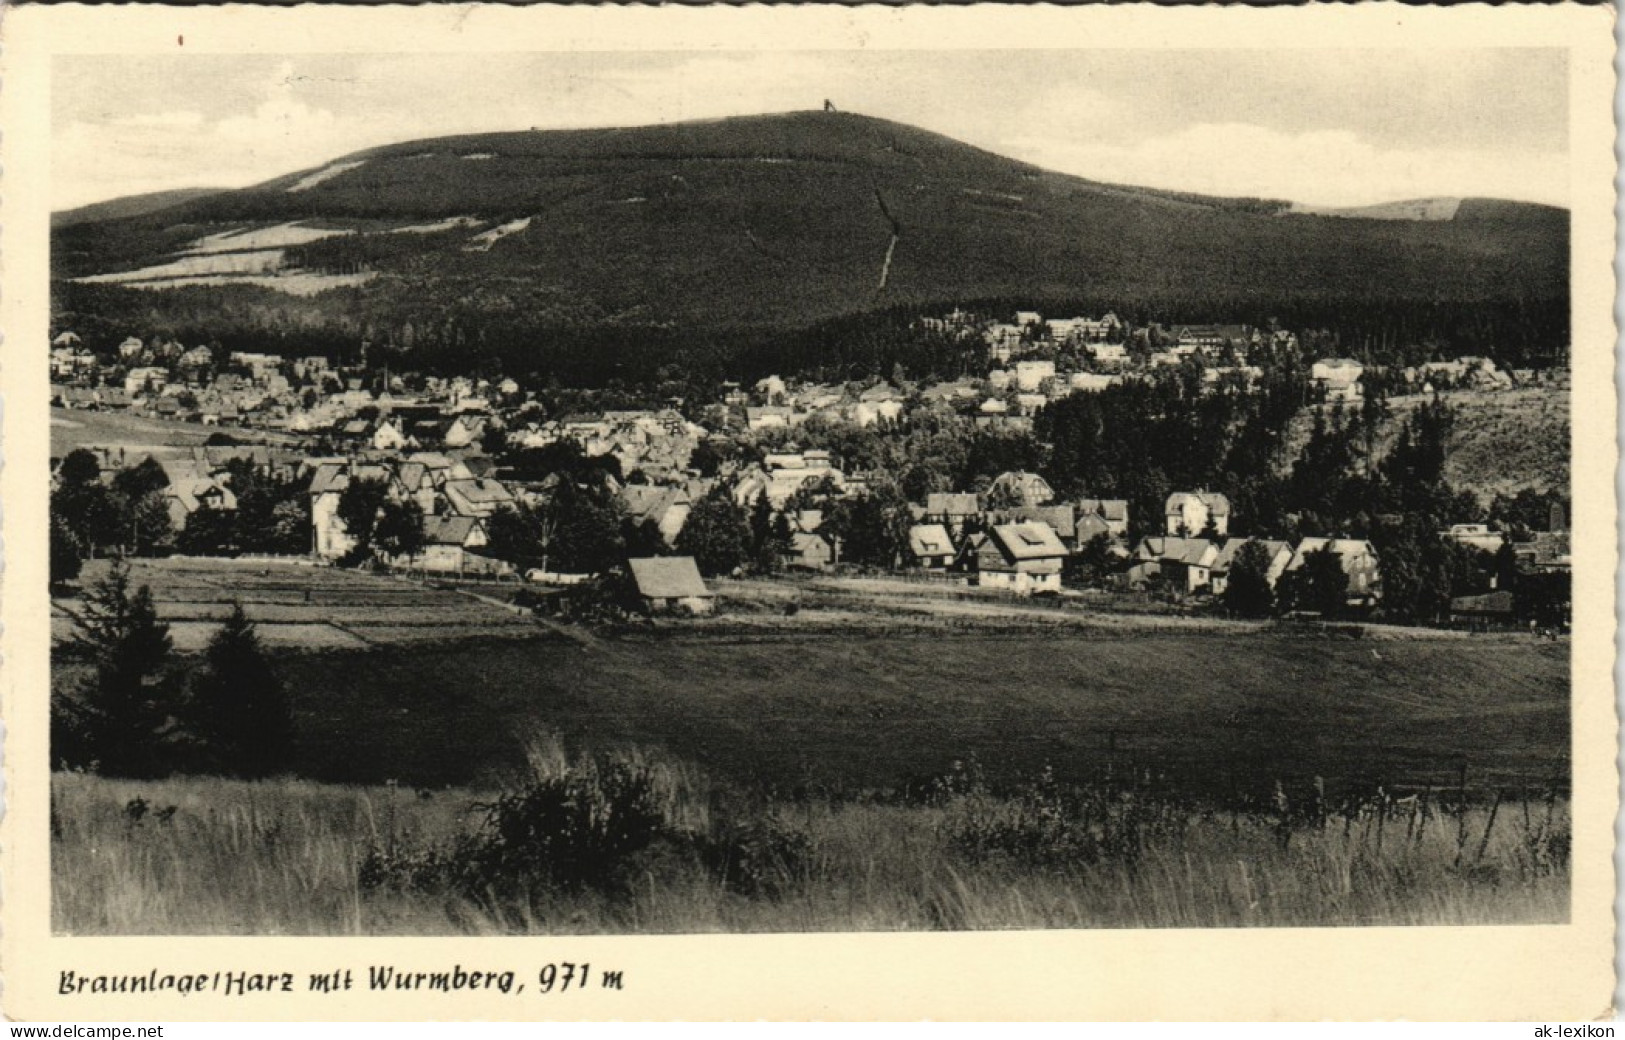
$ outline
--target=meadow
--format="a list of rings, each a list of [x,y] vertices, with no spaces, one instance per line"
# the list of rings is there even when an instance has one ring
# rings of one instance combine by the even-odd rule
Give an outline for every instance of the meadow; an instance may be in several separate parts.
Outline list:
[[[1372,800],[1293,820],[1289,806],[1261,812],[1207,811],[1127,789],[1079,805],[1036,784],[1004,795],[953,783],[953,773],[920,800],[864,803],[814,799],[733,807],[691,767],[655,766],[658,831],[647,844],[587,861],[595,872],[582,884],[504,871],[470,836],[492,837],[491,794],[322,785],[303,781],[248,783],[208,778],[133,782],[59,773],[53,782],[53,928],[66,934],[443,934],[776,932],[941,929],[1200,927],[1550,923],[1568,920],[1569,805],[1550,793],[1491,803]],[[547,861],[536,849],[520,848],[525,864]]]
[[[432,933],[1180,926],[1551,921],[1566,919],[1570,646],[1529,637],[1366,629],[1306,631],[1176,616],[1135,618],[880,582],[720,583],[724,612],[714,619],[582,628],[538,622],[499,604],[497,587],[439,587],[391,577],[263,562],[137,561],[134,579],[151,584],[162,616],[207,634],[233,599],[256,621],[294,703],[294,741],[284,777],[255,784],[202,777],[136,782],[59,772],[53,780],[54,920],[59,931],[109,933]],[[562,855],[551,847],[515,857],[487,846],[492,833],[593,834],[625,817],[594,763],[626,762],[648,780],[645,845]],[[546,824],[504,830],[490,808],[535,791],[538,778],[572,778],[533,806]],[[598,863],[572,886],[507,873],[515,863]],[[58,690],[77,682],[84,666],[65,655],[52,671]],[[305,638],[313,629],[344,634],[352,643]]]

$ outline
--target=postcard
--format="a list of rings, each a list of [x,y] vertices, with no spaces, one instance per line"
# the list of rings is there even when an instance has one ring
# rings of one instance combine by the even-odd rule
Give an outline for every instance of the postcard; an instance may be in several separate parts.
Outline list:
[[[1295,8],[19,7],[1,25],[3,400],[4,1013],[18,1021],[691,1019],[1596,1019],[1612,1005],[1616,772],[1613,38],[1608,8],[1366,5]]]

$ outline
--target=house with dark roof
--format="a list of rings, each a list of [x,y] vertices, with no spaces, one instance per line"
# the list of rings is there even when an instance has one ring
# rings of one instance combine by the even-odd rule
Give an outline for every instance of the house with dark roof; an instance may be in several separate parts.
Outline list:
[[[1131,564],[1125,576],[1130,587],[1139,587],[1154,579],[1160,579],[1169,587],[1188,594],[1206,590],[1210,587],[1212,567],[1218,556],[1218,548],[1207,539],[1176,536],[1150,536],[1140,540],[1134,551]]]
[[[452,514],[464,516],[489,517],[503,507],[513,504],[513,496],[501,482],[486,478],[446,480],[440,490]]]
[[[1129,515],[1128,501],[1119,499],[1080,499],[1076,504],[1077,512],[1080,518],[1092,515],[1100,517],[1109,532],[1115,537],[1125,537],[1128,529]],[[1080,536],[1080,542],[1084,541]]]
[[[957,549],[947,527],[940,523],[924,523],[911,526],[908,535],[910,565],[927,570],[945,570],[953,563],[957,553]]]
[[[629,558],[628,565],[638,599],[645,610],[651,613],[667,613],[684,610],[695,613],[712,613],[715,605],[715,594],[705,586],[693,557],[688,556]]]
[[[1020,593],[1044,591],[1060,592],[1062,564],[1069,553],[1053,529],[1044,523],[1034,521],[994,525],[973,555],[977,586],[1003,588]]]
[[[424,547],[413,563],[425,570],[447,573],[465,573],[470,570],[486,571],[494,561],[484,557],[473,556],[470,551],[488,545],[488,535],[483,518],[468,516],[431,516],[424,517]]]
[[[628,485],[621,490],[621,497],[626,506],[628,517],[636,527],[649,522],[654,525],[667,545],[674,545],[692,508],[692,500],[686,490],[680,487],[645,485]]]

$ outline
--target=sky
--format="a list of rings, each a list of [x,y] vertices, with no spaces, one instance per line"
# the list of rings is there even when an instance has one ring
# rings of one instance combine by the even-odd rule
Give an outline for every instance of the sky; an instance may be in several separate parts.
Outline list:
[[[1267,197],[1320,206],[1352,206],[1435,196],[1484,196],[1567,205],[1569,188],[1566,54],[1554,48],[1454,50],[1157,50],[730,52],[429,55],[293,55],[73,56],[56,58],[52,79],[52,206],[57,210],[130,194],[183,187],[243,187],[381,144],[467,132],[650,124],[820,107],[827,97],[842,110],[908,123],[1054,170],[1105,181],[1229,196]]]

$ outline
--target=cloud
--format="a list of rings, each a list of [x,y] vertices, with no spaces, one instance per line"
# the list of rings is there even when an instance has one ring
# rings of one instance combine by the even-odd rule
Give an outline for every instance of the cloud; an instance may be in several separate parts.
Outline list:
[[[371,137],[368,130],[340,118],[333,110],[306,103],[298,97],[298,81],[292,63],[283,63],[256,88],[257,102],[249,113],[212,120],[192,108],[139,112],[110,118],[73,120],[53,134],[53,208],[62,209],[101,199],[186,186],[245,187],[280,173],[318,165],[344,153],[392,139],[393,130],[384,130],[382,139]]]
[[[1566,157],[1559,153],[1487,151],[1464,148],[1381,148],[1351,130],[1320,130],[1292,133],[1246,123],[1202,123],[1130,144],[1033,134],[1008,138],[1001,144],[1012,155],[1052,169],[1104,181],[1228,196],[1262,197],[1329,206],[1352,206],[1434,196],[1484,196],[1567,205],[1569,177]]]

